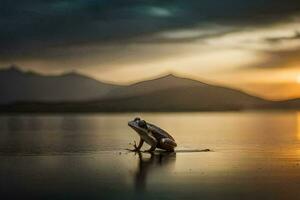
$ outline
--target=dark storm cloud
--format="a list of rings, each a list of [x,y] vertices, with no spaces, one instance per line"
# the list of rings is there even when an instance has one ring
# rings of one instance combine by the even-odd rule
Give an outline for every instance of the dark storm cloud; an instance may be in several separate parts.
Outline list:
[[[104,45],[108,43],[125,42],[125,43],[135,41],[137,37],[147,36],[157,32],[175,30],[182,28],[189,28],[202,23],[211,23],[234,24],[241,26],[250,26],[282,20],[299,12],[300,10],[300,0],[279,1],[273,0],[229,0],[225,1],[215,0],[142,0],[51,0],[2,0],[0,3],[0,59],[5,60],[6,58],[15,59],[22,57],[31,57],[45,55],[58,48],[66,48],[74,46],[81,46],[93,44]]]

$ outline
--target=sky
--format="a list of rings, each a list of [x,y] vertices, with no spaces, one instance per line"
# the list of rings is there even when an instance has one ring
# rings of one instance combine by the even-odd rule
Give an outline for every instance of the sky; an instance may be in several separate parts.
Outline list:
[[[180,76],[240,89],[254,95],[270,99],[284,99],[300,97],[300,0],[294,0],[285,1],[279,0],[185,0],[47,0],[1,0],[0,7],[0,69],[15,64],[25,70],[31,70],[46,74],[56,74],[68,71],[77,71],[102,81],[120,84],[127,84],[171,73]]]

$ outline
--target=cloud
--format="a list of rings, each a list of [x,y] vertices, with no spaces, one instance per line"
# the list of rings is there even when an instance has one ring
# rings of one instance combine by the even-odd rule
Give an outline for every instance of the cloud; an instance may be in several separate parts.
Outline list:
[[[276,58],[277,54],[269,52],[272,48],[280,50],[289,50],[297,37],[294,23],[287,29],[271,30],[273,25],[282,22],[289,24],[293,17],[300,15],[300,2],[296,0],[291,0],[287,3],[283,1],[271,0],[230,0],[226,1],[214,0],[188,0],[184,1],[176,0],[56,0],[49,1],[32,0],[2,0],[0,8],[0,66],[8,65],[12,63],[27,66],[33,69],[48,72],[53,72],[74,69],[95,74],[99,71],[99,78],[107,78],[100,75],[106,69],[126,71],[132,66],[133,71],[145,69],[153,73],[160,72],[159,68],[168,70],[173,68],[179,71],[196,68],[209,70],[213,68],[215,70],[227,68],[241,67],[243,63],[250,63],[255,66],[250,58],[255,62],[263,56],[267,60]],[[223,63],[218,61],[225,58],[229,59]],[[107,79],[114,79],[113,72]],[[216,59],[210,59],[210,55],[214,55]]]
[[[171,10],[167,9],[168,8],[154,7],[148,7],[147,9],[146,7],[146,11],[150,16],[159,17],[171,17],[173,15]]]
[[[203,43],[205,39],[221,37],[231,33],[233,33],[241,30],[241,27],[227,26],[220,25],[216,24],[198,24],[200,25],[195,25],[195,27],[189,28],[184,28],[165,31],[159,32],[150,36],[143,38],[142,38],[137,41],[141,42],[160,43],[160,44],[165,43],[173,44],[176,43],[191,43],[199,41],[201,41],[202,39]]]
[[[225,23],[227,24],[236,23],[244,25],[255,24],[279,20],[298,12],[300,9],[300,2],[296,0],[292,0],[287,3],[283,1],[265,0],[233,0],[229,1],[209,0],[200,1],[196,0],[183,1],[175,0],[158,1],[134,0],[63,0],[44,1],[30,0],[25,2],[22,0],[2,0],[0,10],[0,52],[1,56],[14,54],[18,55],[17,52],[24,53],[29,50],[34,51],[53,46],[60,46],[79,45],[89,43],[96,43],[100,44],[108,42],[129,41],[133,38],[139,37],[163,31],[169,31],[175,29],[192,27],[200,23]]]
[[[290,36],[274,37],[266,38],[265,40],[268,42],[272,43],[276,43],[289,40],[299,40],[300,38],[300,32],[298,30],[294,30],[296,31],[291,35]]]
[[[255,69],[255,68],[260,69],[287,69],[300,69],[300,58],[299,60],[300,54],[300,44],[298,48],[297,48],[282,50],[273,50],[263,51],[262,54],[263,54],[265,59],[261,62],[260,62],[255,65],[250,66],[250,68]]]

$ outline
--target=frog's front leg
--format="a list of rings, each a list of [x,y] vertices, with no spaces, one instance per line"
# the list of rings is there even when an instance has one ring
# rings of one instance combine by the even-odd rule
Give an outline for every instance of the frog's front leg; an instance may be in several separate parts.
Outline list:
[[[135,151],[140,151],[141,148],[144,143],[144,141],[141,137],[138,145],[138,147],[135,142],[134,146],[135,150],[134,148]]]

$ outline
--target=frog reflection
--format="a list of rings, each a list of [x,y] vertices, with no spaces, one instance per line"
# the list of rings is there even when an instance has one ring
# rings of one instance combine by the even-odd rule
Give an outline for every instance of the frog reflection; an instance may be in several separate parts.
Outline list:
[[[135,187],[138,191],[142,191],[145,189],[148,175],[153,171],[153,172],[162,173],[162,171],[169,170],[174,166],[176,159],[176,153],[174,152],[167,152],[157,151],[154,153],[150,153],[150,157],[145,158],[145,154],[141,153],[142,152],[137,152],[139,159],[139,161],[137,169],[135,176]]]

